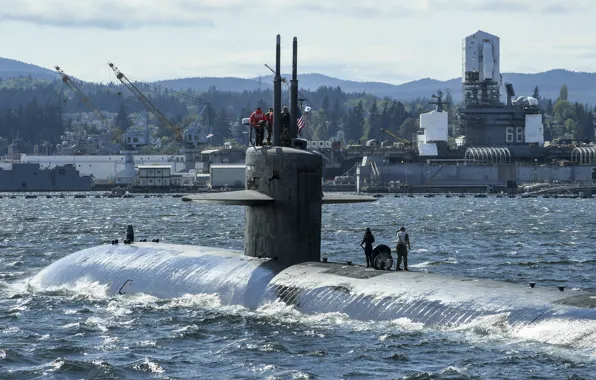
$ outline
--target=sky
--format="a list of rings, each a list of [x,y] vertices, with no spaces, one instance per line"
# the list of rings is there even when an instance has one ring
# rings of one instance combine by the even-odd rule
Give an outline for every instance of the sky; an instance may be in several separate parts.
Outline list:
[[[343,79],[399,84],[422,78],[449,79],[461,76],[462,39],[478,30],[500,36],[501,72],[536,73],[558,68],[596,72],[596,1],[590,0],[298,0],[0,0],[0,57],[15,59],[48,68],[59,65],[69,74],[84,80],[99,82],[115,81],[115,76],[106,64],[111,61],[130,78],[146,81],[187,77],[236,77],[251,78],[270,74],[264,63],[274,66],[276,34],[282,35],[282,71],[290,73],[292,37],[298,37],[298,73],[319,73]]]

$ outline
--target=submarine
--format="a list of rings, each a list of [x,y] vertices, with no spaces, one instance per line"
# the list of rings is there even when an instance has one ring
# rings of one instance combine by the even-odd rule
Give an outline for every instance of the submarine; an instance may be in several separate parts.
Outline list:
[[[157,241],[135,241],[133,228],[129,228],[125,240],[86,249],[70,254],[42,269],[31,281],[34,287],[41,290],[72,285],[83,280],[107,285],[109,296],[142,293],[161,298],[174,298],[189,294],[217,294],[222,305],[240,305],[254,310],[271,302],[282,302],[304,313],[340,312],[359,320],[388,321],[403,318],[429,326],[456,326],[468,324],[479,318],[496,315],[503,316],[511,326],[524,326],[552,320],[583,321],[596,321],[596,293],[538,286],[420,272],[400,272],[383,269],[391,266],[391,257],[386,251],[378,255],[373,268],[321,260],[321,218],[323,205],[377,201],[374,197],[322,193],[321,181],[323,164],[321,155],[306,150],[306,141],[298,137],[295,117],[288,129],[293,146],[281,146],[281,120],[274,118],[273,146],[249,147],[246,154],[245,191],[186,195],[182,201],[246,206],[245,219],[244,252],[199,246],[169,244]],[[277,34],[276,47],[276,69],[274,83],[274,115],[281,114],[280,39]],[[294,37],[291,88],[291,110],[297,110],[297,39]]]

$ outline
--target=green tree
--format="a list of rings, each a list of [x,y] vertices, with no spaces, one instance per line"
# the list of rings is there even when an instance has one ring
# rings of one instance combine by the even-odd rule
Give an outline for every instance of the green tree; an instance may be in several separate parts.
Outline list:
[[[564,123],[568,119],[576,119],[576,112],[575,106],[571,103],[565,100],[558,100],[556,104],[554,105],[553,109],[553,113],[556,119],[560,123]]]
[[[339,131],[342,120],[344,117],[344,109],[340,102],[339,97],[336,97],[334,102],[333,109],[329,118],[330,123],[328,127],[328,131],[327,132],[330,138],[335,137]]]
[[[395,133],[399,133],[400,128],[406,119],[411,115],[407,112],[403,103],[398,101],[394,101],[391,106],[390,121],[389,129]]]
[[[312,129],[312,140],[327,140],[330,138],[329,134],[328,127],[331,123],[327,121],[327,115],[324,109],[315,111],[311,111],[310,116],[310,125]]]
[[[548,115],[553,115],[553,104],[552,99],[548,99],[547,102],[545,112]]]
[[[219,113],[217,120],[217,125],[214,129],[213,133],[221,136],[222,142],[232,137],[232,134],[230,120],[225,109],[222,108]]]
[[[563,84],[561,88],[560,89],[559,100],[567,101],[568,99],[568,89],[566,84]]]
[[[532,98],[533,97],[538,100],[540,99],[539,87],[537,86],[536,86],[533,92]]]
[[[368,139],[374,139],[381,140],[382,138],[380,128],[381,130],[381,119],[379,111],[377,105],[377,100],[375,99],[373,103],[369,112],[368,122],[369,128]]]
[[[579,140],[588,140],[592,141],[594,138],[594,120],[593,115],[589,107],[575,102],[576,113],[577,117],[577,129],[575,137]]]
[[[414,135],[418,129],[417,124],[417,120],[414,118],[409,117],[402,124],[399,129],[399,134],[404,138],[409,141],[412,141]]]
[[[570,137],[576,138],[578,134],[578,126],[577,122],[570,118],[565,121],[564,125],[565,129],[565,134]]]
[[[364,115],[364,107],[362,101],[358,101],[360,102],[352,109],[348,111],[348,115],[346,121],[346,127],[344,132],[348,141],[359,141],[363,135],[365,122]]]
[[[330,101],[328,96],[326,95],[323,100],[321,107],[321,109],[325,111],[326,113],[329,110],[330,106]]]

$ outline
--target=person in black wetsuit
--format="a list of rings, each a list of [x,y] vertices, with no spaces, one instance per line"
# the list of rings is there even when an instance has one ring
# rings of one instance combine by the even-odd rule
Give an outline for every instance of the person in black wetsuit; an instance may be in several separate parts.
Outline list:
[[[364,249],[366,258],[367,265],[365,266],[369,267],[373,266],[372,255],[373,248],[371,244],[375,241],[370,229],[371,228],[366,228],[364,236],[361,243],[361,247]]]

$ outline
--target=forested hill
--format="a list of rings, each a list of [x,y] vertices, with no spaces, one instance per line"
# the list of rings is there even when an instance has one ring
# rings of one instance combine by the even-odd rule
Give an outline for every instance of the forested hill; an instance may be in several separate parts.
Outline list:
[[[423,79],[398,86],[382,83],[345,81],[317,74],[307,74],[300,77],[302,87],[301,94],[305,99],[310,111],[306,115],[306,137],[315,140],[341,139],[348,143],[374,138],[380,140],[389,138],[381,129],[386,129],[403,138],[410,140],[418,129],[418,115],[433,108],[428,102],[430,95],[441,89],[449,102],[450,133],[457,137],[463,132],[458,129],[453,106],[458,104],[457,96],[461,93],[459,79],[443,82],[430,79]],[[245,141],[244,126],[239,123],[241,119],[248,116],[258,106],[265,109],[272,105],[272,91],[267,79],[209,78],[195,78],[136,85],[166,117],[171,125],[167,127],[151,116],[152,138],[171,140],[173,125],[185,127],[199,120],[213,132],[213,144],[220,144],[227,140]],[[11,66],[14,74],[20,68],[36,71],[24,76],[0,79],[0,155],[5,149],[8,141],[17,135],[31,144],[47,141],[53,144],[60,143],[60,137],[65,131],[85,129],[92,133],[103,133],[93,121],[92,109],[78,94],[74,94],[49,70],[30,65],[21,66]],[[545,138],[593,138],[593,115],[596,96],[592,89],[596,87],[596,74],[555,70],[540,74],[505,74],[504,80],[513,82],[517,95],[532,95],[539,99],[545,115]],[[136,98],[121,85],[78,82],[87,97],[102,113],[118,114],[119,125],[123,131],[143,107]],[[289,104],[288,92],[284,90],[283,104]],[[205,89],[192,89],[210,83]],[[209,104],[207,111],[203,109],[206,99]],[[36,79],[35,75],[46,76],[47,79]],[[17,61],[2,61],[11,64]],[[254,81],[256,88],[251,90]]]
[[[53,80],[58,79],[57,73],[49,69],[15,60],[6,58],[0,58],[0,79],[5,79],[23,76],[29,76],[35,79]]]
[[[363,82],[341,79],[321,74],[312,73],[299,75],[299,81],[300,87],[306,90],[315,91],[321,86],[332,87],[340,87],[345,93],[366,93],[381,97],[388,97],[398,100],[408,100],[428,97],[440,89],[448,89],[451,93],[455,102],[461,102],[461,78],[456,78],[444,81],[429,78],[425,78],[398,85],[379,82]],[[556,98],[562,85],[567,84],[569,90],[569,100],[583,103],[596,104],[596,73],[575,72],[560,69],[535,74],[503,73],[503,81],[512,83],[517,95],[531,95],[535,87],[539,86],[541,95],[546,98]],[[198,77],[161,80],[153,83],[172,89],[186,91],[190,89],[194,92],[204,92],[213,87],[220,91],[230,91],[234,92],[253,91],[272,89],[273,76],[268,75],[260,77],[248,78],[226,77]],[[12,78],[20,76],[30,76],[35,79],[54,80],[58,78],[54,71],[34,65],[10,59],[0,58],[0,79]],[[291,74],[283,74],[285,78],[289,80]],[[432,72],[426,74],[432,77]]]
[[[429,97],[439,89],[449,89],[455,102],[460,102],[462,93],[461,78],[456,78],[444,81],[429,78],[425,78],[398,85],[379,82],[362,82],[340,79],[320,74],[303,74],[298,76],[300,88],[313,91],[322,86],[333,87],[340,87],[346,93],[366,93],[381,97],[388,97],[399,100],[406,100]],[[503,81],[513,84],[517,96],[527,96],[532,94],[535,87],[539,85],[542,96],[555,99],[558,95],[561,86],[566,83],[570,89],[569,100],[583,103],[596,104],[596,73],[584,73],[558,69],[536,74],[510,73],[503,73]],[[204,77],[173,79],[156,82],[164,86],[179,90],[191,89],[200,92],[207,91],[211,86],[223,91],[249,91],[261,89],[272,89],[273,76],[264,76],[260,78],[243,79],[239,78],[218,78]],[[283,74],[286,79],[290,78],[290,74]]]

